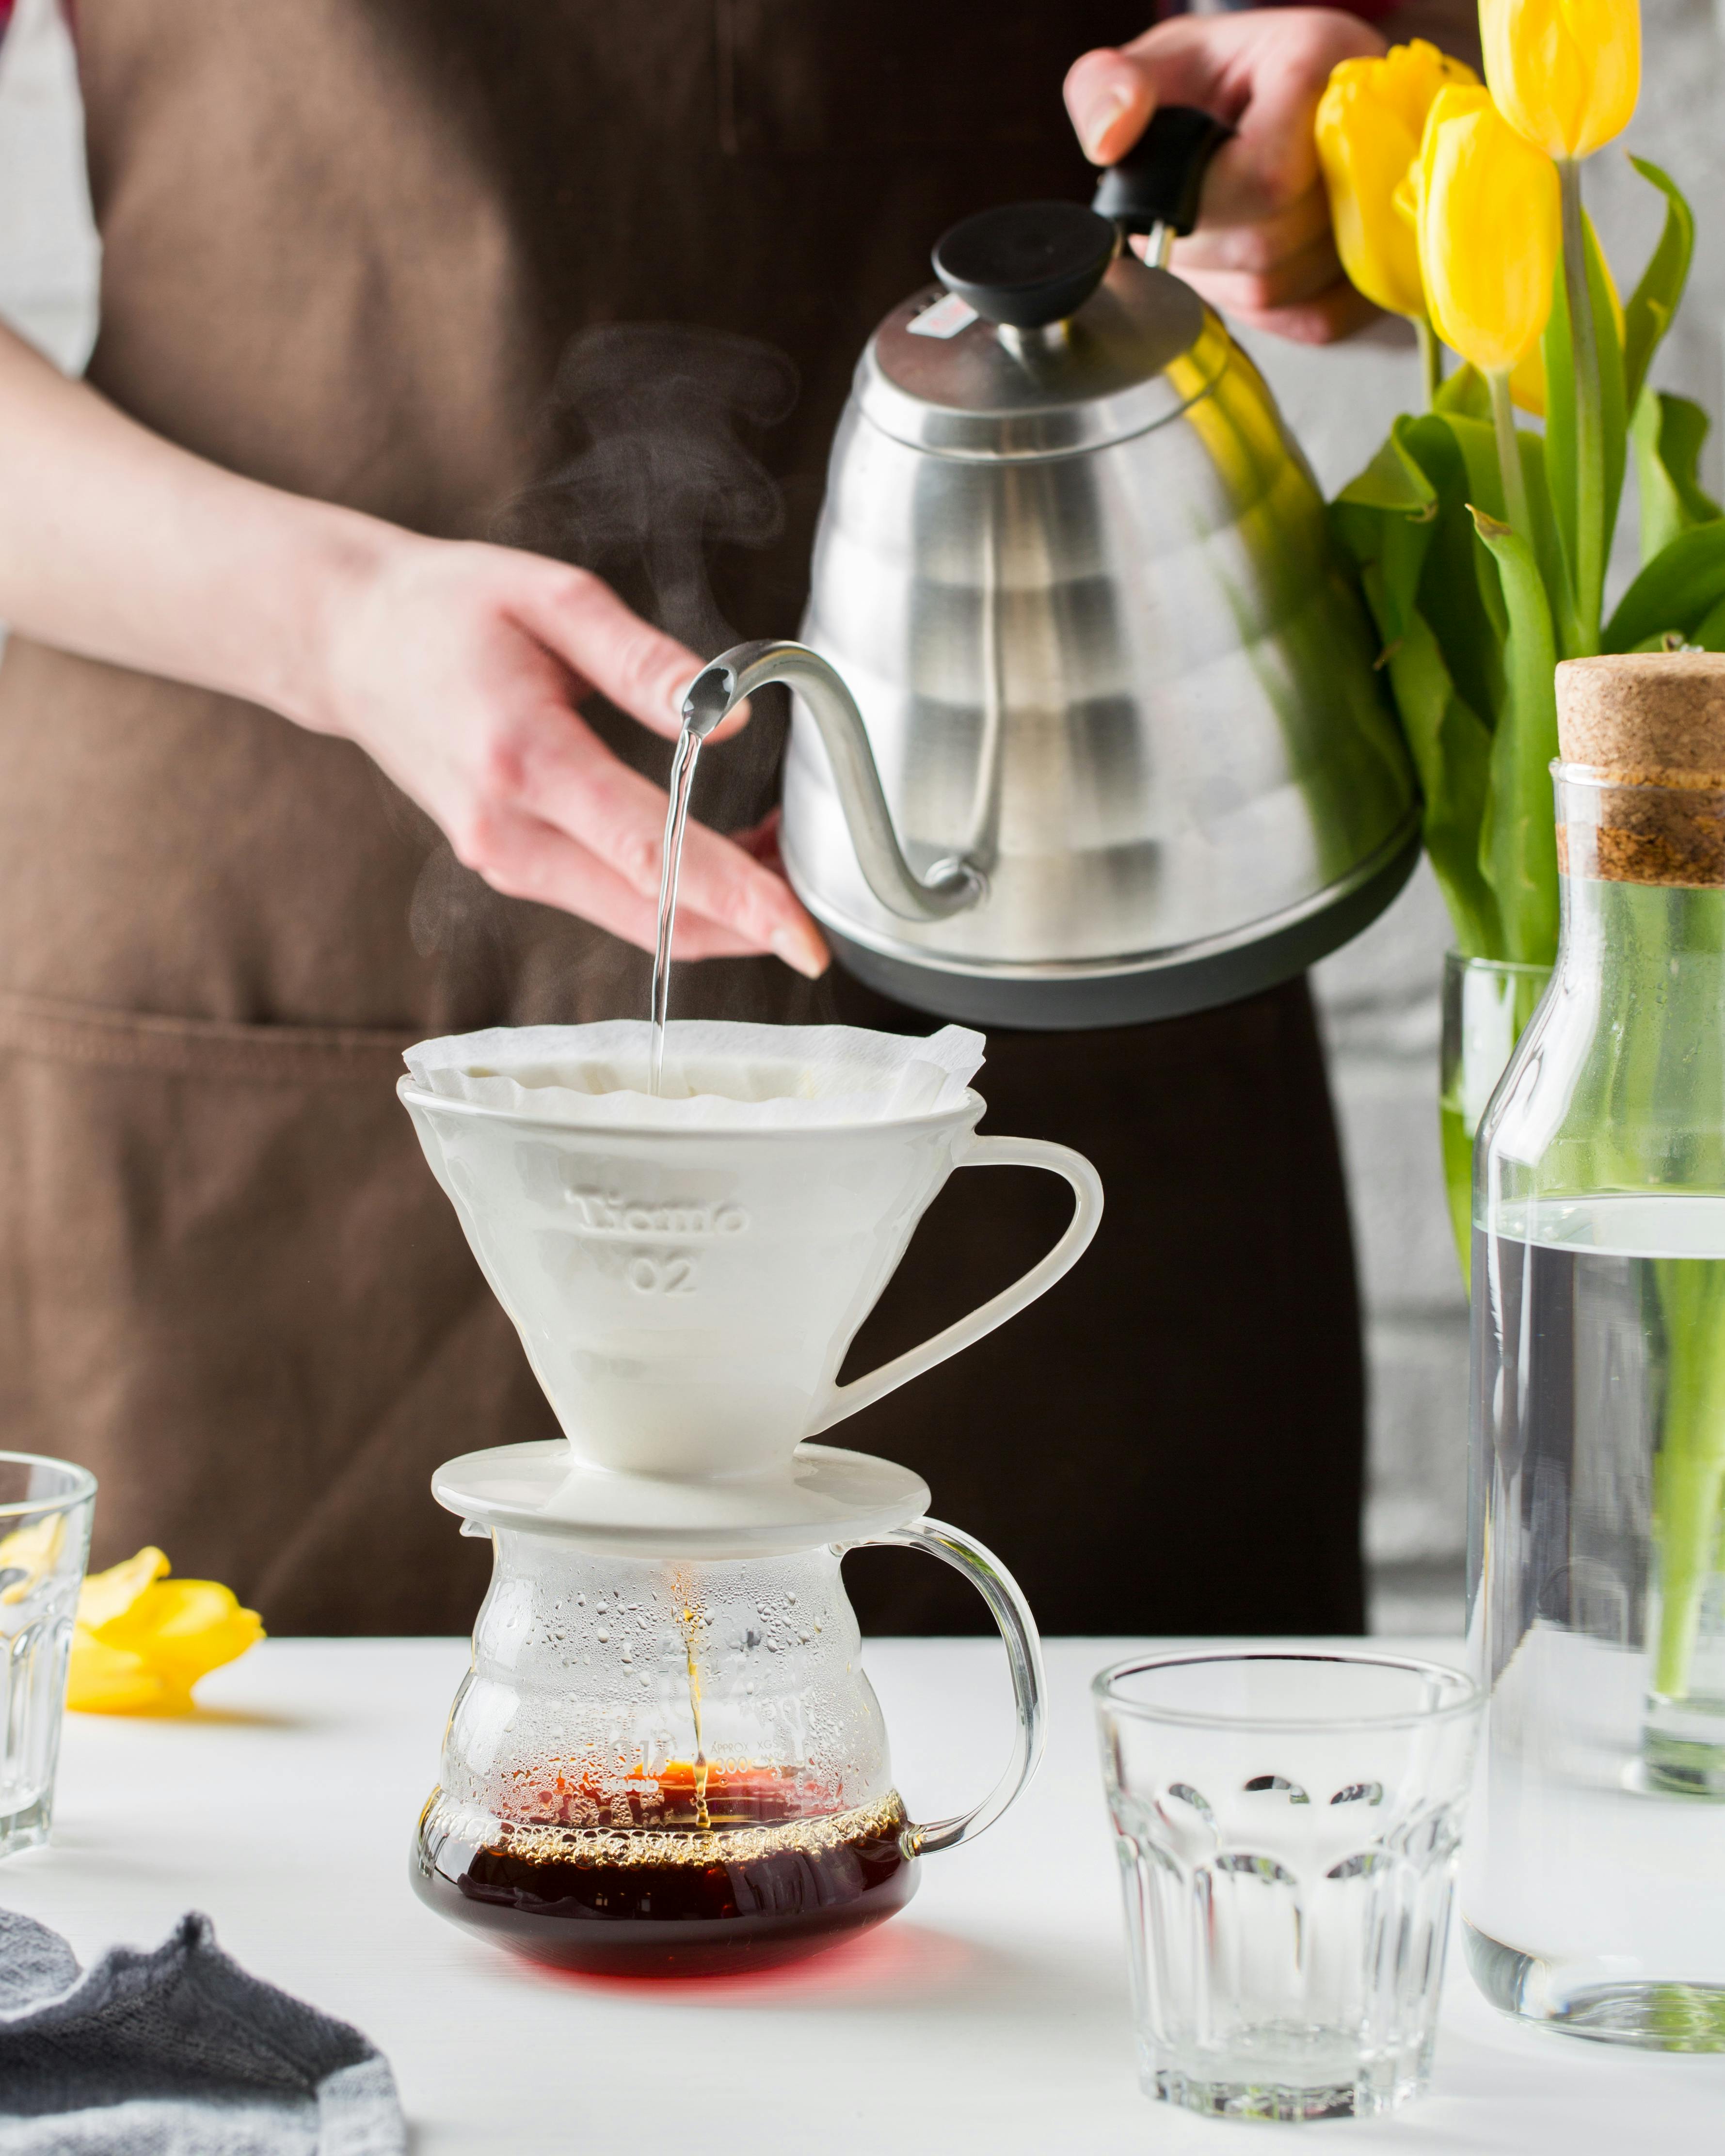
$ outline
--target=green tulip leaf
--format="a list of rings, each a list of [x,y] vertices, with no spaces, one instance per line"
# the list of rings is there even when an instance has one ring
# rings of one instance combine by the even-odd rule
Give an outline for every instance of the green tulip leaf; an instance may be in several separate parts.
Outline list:
[[[1489,784],[1492,736],[1456,692],[1430,627],[1415,609],[1399,615],[1387,603],[1384,571],[1376,565],[1363,574],[1368,598],[1382,631],[1396,618],[1402,624],[1394,638],[1384,637],[1391,689],[1421,789],[1423,843],[1451,919],[1458,948],[1467,956],[1496,956],[1501,948],[1502,930],[1496,898],[1480,865],[1480,836]]]
[[[1436,493],[1415,459],[1405,449],[1397,429],[1393,429],[1366,469],[1342,490],[1336,501],[1348,506],[1424,517],[1430,515],[1436,505]]]
[[[1555,609],[1561,618],[1574,618],[1578,500],[1574,367],[1567,308],[1563,265],[1560,261],[1556,272],[1553,305],[1541,342],[1546,384],[1544,454],[1548,489],[1558,532],[1564,589],[1562,603]]]
[[[1470,955],[1499,955],[1502,937],[1495,896],[1480,866],[1479,836],[1489,779],[1491,729],[1457,693],[1434,631],[1418,608],[1418,594],[1441,520],[1431,512],[1410,516],[1394,474],[1404,469],[1399,459],[1388,470],[1390,483],[1356,484],[1331,507],[1332,518],[1343,547],[1354,559],[1381,644],[1378,665],[1384,670],[1421,789],[1423,840],[1452,919],[1458,947]],[[1363,506],[1359,498],[1384,493],[1397,501],[1394,508]],[[1422,475],[1422,484],[1435,505],[1438,496]],[[1404,448],[1413,470],[1421,469]]]
[[[1411,621],[1424,558],[1433,533],[1433,519],[1429,516],[1410,516],[1402,510],[1363,509],[1358,503],[1340,499],[1330,507],[1331,521],[1344,552],[1351,557],[1373,594],[1371,609],[1382,643],[1377,665],[1385,666]]]
[[[1510,627],[1505,651],[1506,693],[1492,737],[1488,788],[1480,834],[1479,864],[1499,908],[1506,955],[1522,962],[1550,964],[1555,957],[1558,923],[1554,807],[1549,767],[1558,752],[1554,675],[1556,653],[1551,609],[1532,545],[1503,522],[1476,511],[1474,521],[1481,539],[1497,561]]]
[[[1456,428],[1476,424],[1435,414],[1398,419],[1395,430],[1438,494],[1438,512],[1420,578],[1418,606],[1435,636],[1460,697],[1488,728],[1494,726],[1504,691],[1502,651],[1507,629],[1499,578],[1476,538],[1468,506],[1471,489],[1467,460],[1457,437]]]
[[[1725,598],[1725,519],[1700,524],[1673,538],[1635,578],[1606,626],[1600,643],[1606,652],[1625,652],[1641,647],[1656,648],[1660,639],[1672,634],[1688,639]]]
[[[1695,228],[1692,211],[1682,192],[1659,166],[1632,155],[1629,161],[1639,174],[1664,194],[1666,203],[1666,222],[1659,241],[1625,311],[1624,383],[1626,408],[1634,411],[1652,357],[1679,307],[1688,276],[1693,252]]]
[[[1531,535],[1535,557],[1551,609],[1560,656],[1575,655],[1579,648],[1577,628],[1568,609],[1571,603],[1558,526],[1548,484],[1543,438],[1527,431],[1518,431],[1517,439],[1532,529]]]
[[[1470,362],[1466,362],[1441,385],[1434,400],[1433,409],[1439,413],[1470,418],[1490,424],[1491,418],[1491,392],[1485,377]]]
[[[1563,264],[1560,262],[1554,284],[1553,303],[1542,344],[1546,377],[1545,461],[1567,588],[1555,610],[1567,651],[1579,654],[1597,648],[1604,568],[1615,526],[1627,456],[1625,352],[1618,335],[1609,280],[1591,219],[1582,217],[1586,288],[1598,363],[1596,391],[1580,383]]]
[[[1618,515],[1627,462],[1629,411],[1625,350],[1618,331],[1610,283],[1591,219],[1584,219],[1589,285],[1599,350],[1604,457],[1604,495],[1599,507],[1604,558],[1609,559]]]
[[[1717,1568],[1722,1490],[1725,1486],[1725,1268],[1705,1259],[1655,1260],[1654,1270],[1666,1342],[1666,1384],[1659,1450],[1654,1464],[1653,1497],[1660,1565],[1660,1626],[1653,1676],[1653,1686],[1662,1695],[1681,1698],[1687,1696],[1704,1596]]]
[[[1566,613],[1568,589],[1546,472],[1544,442],[1539,435],[1518,429],[1517,437],[1532,528],[1528,534],[1552,609],[1560,655],[1573,655],[1571,631]],[[1466,461],[1469,506],[1501,521],[1506,520],[1502,473],[1493,425],[1451,415],[1448,424]],[[1497,593],[1501,593],[1501,570],[1481,544],[1476,544],[1476,559]],[[1508,633],[1507,616],[1500,606],[1496,614],[1502,636]]]
[[[1721,516],[1721,509],[1698,484],[1697,464],[1709,426],[1707,413],[1692,400],[1644,388],[1637,403],[1630,431],[1636,463],[1640,500],[1641,557],[1644,563],[1651,562],[1681,532]]]
[[[1725,598],[1722,598],[1702,619],[1686,639],[1705,650],[1714,652],[1725,651]]]

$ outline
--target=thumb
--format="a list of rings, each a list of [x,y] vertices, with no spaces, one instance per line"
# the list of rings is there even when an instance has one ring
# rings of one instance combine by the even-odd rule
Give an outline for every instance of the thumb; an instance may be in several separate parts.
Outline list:
[[[1114,163],[1137,141],[1155,110],[1157,99],[1147,69],[1126,53],[1115,49],[1097,49],[1083,54],[1069,69],[1063,92],[1067,110],[1086,157],[1098,166]]]

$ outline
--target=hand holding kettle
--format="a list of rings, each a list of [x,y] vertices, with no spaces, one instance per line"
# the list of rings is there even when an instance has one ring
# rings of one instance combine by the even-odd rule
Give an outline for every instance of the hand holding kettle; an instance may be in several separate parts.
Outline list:
[[[1237,322],[1306,344],[1332,341],[1355,332],[1377,311],[1345,279],[1332,236],[1328,204],[1314,147],[1312,116],[1332,69],[1343,59],[1381,54],[1386,40],[1359,17],[1326,8],[1269,8],[1237,13],[1184,16],[1163,23],[1122,49],[1091,50],[1074,63],[1064,88],[1069,112],[1086,154],[1098,165],[1112,165],[1132,150],[1159,105],[1195,105],[1231,124],[1236,136],[1217,157],[1204,191],[1202,228],[1178,247],[1172,265],[1210,303]]]

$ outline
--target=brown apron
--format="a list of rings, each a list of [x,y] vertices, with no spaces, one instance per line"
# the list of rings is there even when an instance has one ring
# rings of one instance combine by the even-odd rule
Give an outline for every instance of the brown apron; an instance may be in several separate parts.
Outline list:
[[[877,317],[925,277],[928,242],[953,218],[996,200],[1085,191],[1058,91],[1072,56],[1140,28],[1142,0],[134,0],[80,11],[80,64],[104,277],[93,382],[146,424],[233,469],[440,535],[500,536],[583,561],[695,644],[794,630],[827,449],[856,355]],[[646,960],[582,922],[490,892],[359,751],[251,706],[13,639],[0,682],[0,1401],[4,1443],[83,1460],[100,1476],[96,1563],[157,1541],[181,1571],[228,1579],[277,1632],[465,1630],[485,1566],[426,1493],[430,1469],[455,1451],[549,1434],[551,1418],[393,1096],[403,1045],[486,1024],[583,1020],[644,1009]],[[1024,1318],[847,1426],[845,1440],[916,1466],[944,1513],[999,1548],[1051,1630],[1342,1629],[1358,1624],[1361,1385],[1351,1259],[1332,1123],[1308,999],[1302,984],[1198,1019],[1080,1037],[998,1034],[982,1080],[993,1127],[1078,1144],[1102,1171],[1108,1219],[1085,1264]],[[981,1299],[1054,1238],[1065,1203],[1049,1178],[957,1176],[852,1353],[860,1368]],[[838,977],[812,988],[768,961],[685,968],[680,1012],[927,1026]],[[874,1629],[971,1629],[981,1615],[962,1585],[882,1557],[855,1565],[858,1609]],[[773,798],[783,716],[769,713],[704,765],[697,812],[729,829],[754,819]],[[662,776],[666,744],[602,712],[619,751]]]

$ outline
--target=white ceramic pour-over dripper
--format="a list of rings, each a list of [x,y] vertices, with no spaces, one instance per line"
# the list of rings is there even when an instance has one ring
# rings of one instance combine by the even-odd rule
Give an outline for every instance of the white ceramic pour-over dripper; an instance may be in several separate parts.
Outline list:
[[[1051,1286],[1089,1244],[1101,1212],[1100,1180],[1083,1157],[1050,1143],[973,1134],[985,1104],[973,1091],[936,1111],[827,1126],[751,1128],[584,1127],[425,1091],[404,1078],[398,1091],[490,1286],[516,1327],[568,1443],[507,1447],[449,1462],[433,1485],[439,1501],[479,1525],[527,1527],[636,1553],[741,1556],[889,1531],[927,1508],[927,1486],[905,1468],[804,1441],[987,1333]],[[1072,1221],[1052,1251],[1009,1288],[911,1352],[843,1387],[835,1377],[850,1341],[896,1266],[918,1221],[954,1166],[1037,1165],[1065,1177],[1077,1199]]]

